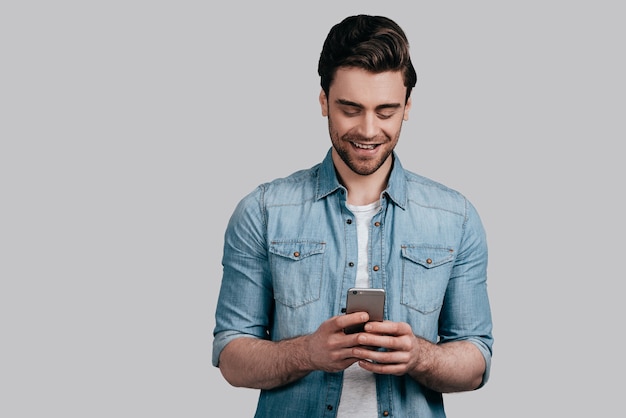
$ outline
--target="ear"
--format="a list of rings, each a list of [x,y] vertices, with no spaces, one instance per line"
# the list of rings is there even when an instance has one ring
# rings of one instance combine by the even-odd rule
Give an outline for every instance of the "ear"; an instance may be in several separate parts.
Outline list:
[[[412,100],[410,96],[405,105],[403,119],[404,121],[408,121],[409,119],[409,112],[411,108],[412,102]]]
[[[327,97],[323,89],[321,89],[319,97],[319,100],[321,108],[322,116],[327,117],[328,115],[328,102]]]

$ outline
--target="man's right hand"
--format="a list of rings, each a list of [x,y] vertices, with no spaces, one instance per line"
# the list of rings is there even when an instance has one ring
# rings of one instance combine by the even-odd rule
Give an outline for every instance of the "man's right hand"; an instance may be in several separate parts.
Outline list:
[[[352,356],[352,348],[359,345],[357,338],[359,333],[351,334],[345,334],[343,330],[347,327],[360,324],[365,322],[370,318],[366,312],[357,312],[355,313],[335,316],[323,322],[315,332],[307,336],[303,337],[307,352],[310,354],[310,366],[312,370],[322,370],[328,372],[336,372],[344,370],[354,363],[358,359]]]

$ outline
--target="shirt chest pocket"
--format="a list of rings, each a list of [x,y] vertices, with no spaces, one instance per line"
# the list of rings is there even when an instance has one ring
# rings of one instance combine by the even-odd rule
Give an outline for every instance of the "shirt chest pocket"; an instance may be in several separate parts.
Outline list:
[[[401,303],[411,308],[426,314],[433,312],[441,308],[452,269],[454,257],[454,249],[436,246],[416,245],[404,245],[401,250],[402,260],[402,298]]]
[[[270,265],[274,289],[274,297],[276,302],[294,308],[316,301],[320,298],[324,260],[325,242],[293,240],[294,241],[273,241],[269,247],[270,259]]]

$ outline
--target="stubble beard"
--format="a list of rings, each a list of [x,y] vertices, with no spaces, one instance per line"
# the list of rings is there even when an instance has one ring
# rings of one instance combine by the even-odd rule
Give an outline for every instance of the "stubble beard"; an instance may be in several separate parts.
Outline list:
[[[385,163],[392,153],[395,145],[387,149],[385,153],[380,155],[375,159],[360,159],[354,158],[350,151],[353,146],[352,142],[367,144],[368,143],[380,143],[379,147],[392,143],[396,143],[400,134],[400,130],[398,130],[395,139],[385,135],[381,135],[371,138],[366,138],[361,136],[348,133],[340,137],[337,131],[334,130],[331,118],[328,116],[329,133],[333,147],[343,162],[355,173],[364,176],[370,175],[374,173]]]

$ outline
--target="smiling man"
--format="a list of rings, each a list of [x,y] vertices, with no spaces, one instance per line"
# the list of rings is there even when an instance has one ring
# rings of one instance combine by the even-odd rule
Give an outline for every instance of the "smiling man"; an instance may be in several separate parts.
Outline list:
[[[442,393],[475,390],[488,380],[493,344],[491,315],[487,291],[487,247],[484,229],[474,206],[460,193],[403,168],[394,150],[411,107],[411,91],[417,81],[405,34],[397,24],[386,17],[361,15],[348,17],[331,29],[323,46],[318,67],[322,87],[319,98],[322,116],[327,117],[332,146],[321,164],[262,185],[241,200],[230,219],[225,236],[222,283],[216,313],[212,361],[231,385],[261,389],[256,417],[445,417]],[[385,291],[384,321],[370,321],[367,312],[346,313],[346,295],[351,288],[377,288]],[[345,327],[366,323],[362,332],[344,333]]]
[[[410,98],[405,99],[406,89],[401,71],[388,71],[380,73],[374,73],[355,67],[337,68],[335,73],[333,86],[327,94],[323,89],[319,98],[322,109],[322,115],[327,117],[332,145],[331,151],[333,162],[343,185],[348,188],[348,201],[353,204],[364,204],[373,202],[378,199],[386,184],[393,160],[391,156],[398,141],[403,120],[407,120],[410,108]],[[367,196],[355,195],[366,191]],[[363,182],[366,187],[355,187]],[[371,187],[375,181],[377,187]]]

